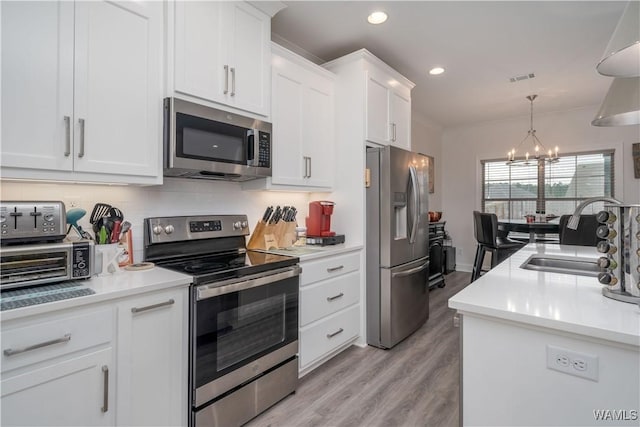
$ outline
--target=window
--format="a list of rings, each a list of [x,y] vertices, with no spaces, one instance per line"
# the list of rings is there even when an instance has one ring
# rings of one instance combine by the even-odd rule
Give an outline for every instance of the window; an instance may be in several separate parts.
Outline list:
[[[531,161],[529,165],[515,166],[507,166],[505,160],[486,160],[481,162],[483,167],[483,184],[482,207],[483,212],[495,213],[499,219],[519,218],[539,211],[559,216],[572,213],[579,203],[588,198],[600,196],[614,197],[614,170],[613,149],[608,151],[572,154],[561,156],[558,162]],[[596,213],[603,208],[604,203],[596,203],[587,207],[586,213]]]

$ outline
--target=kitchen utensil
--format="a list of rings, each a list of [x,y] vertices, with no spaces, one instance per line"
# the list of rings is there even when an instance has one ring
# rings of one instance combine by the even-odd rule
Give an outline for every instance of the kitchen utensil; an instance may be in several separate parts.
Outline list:
[[[120,220],[116,220],[114,221],[113,222],[113,227],[110,234],[110,243],[118,243],[120,236],[121,230],[121,226],[122,222]]]
[[[268,222],[273,211],[273,206],[269,206],[265,211],[262,218],[262,222],[266,223]]]
[[[118,221],[122,222],[124,218],[124,216],[121,210],[114,206],[109,209],[108,215],[112,221]]]
[[[122,239],[126,234],[129,230],[131,226],[131,223],[128,221],[123,221],[121,225],[121,228],[120,235],[119,239]]]
[[[275,211],[273,214],[269,223],[271,224],[275,224],[279,221],[281,214],[282,210],[281,210],[280,206],[277,206]]]
[[[93,226],[93,230],[95,233],[99,233],[102,224],[97,224],[101,219],[108,214],[110,209],[111,209],[111,205],[104,203],[97,203],[94,207],[91,214],[90,218],[90,222]]]
[[[107,243],[108,235],[107,230],[105,225],[103,224],[100,229],[97,236],[97,240],[99,244],[105,244]]]
[[[92,240],[90,234],[83,230],[81,226],[77,222],[86,215],[86,210],[79,208],[74,208],[67,211],[66,221],[69,226],[67,233],[67,235],[72,228],[78,233],[78,235],[84,239]]]

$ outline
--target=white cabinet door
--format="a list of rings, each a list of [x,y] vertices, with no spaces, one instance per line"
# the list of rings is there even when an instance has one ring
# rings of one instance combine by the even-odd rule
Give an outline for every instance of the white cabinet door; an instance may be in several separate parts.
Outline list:
[[[226,105],[268,117],[270,106],[270,18],[246,2],[188,1],[174,1],[174,91],[201,99]]]
[[[223,13],[225,3],[214,1],[176,1],[172,3],[174,8],[174,91],[216,102],[225,102],[226,97],[225,90],[229,89],[228,63],[225,62],[227,55]]]
[[[294,185],[304,185],[305,171],[305,165],[303,156],[303,124],[302,120],[304,95],[303,75],[300,69],[293,64],[282,59],[274,62],[273,73],[273,99],[272,106],[273,128],[273,171],[272,180],[273,184]]]
[[[2,144],[1,163],[3,167],[33,168],[70,171],[73,166],[73,158],[71,154],[73,109],[73,33],[74,5],[70,2],[35,2],[0,2],[2,50],[1,140]]]
[[[112,349],[108,348],[100,351],[73,358],[67,358],[54,364],[31,370],[26,373],[5,379],[1,381],[2,398],[1,425],[6,426],[105,426],[114,424],[114,378],[112,370]]]
[[[271,80],[270,71],[270,18],[249,4],[242,2],[232,2],[228,4],[229,8],[228,22],[232,24],[228,34],[230,38],[228,46],[230,73],[229,104],[237,108],[263,115],[269,115],[268,104],[270,97],[270,84]]]
[[[277,185],[295,186],[300,188],[329,189],[333,183],[334,147],[334,82],[325,70],[317,70],[315,64],[306,63],[305,60],[277,45],[273,45],[274,53],[272,63],[272,87],[273,153],[273,170],[271,183]]]
[[[373,142],[388,145],[390,140],[389,135],[389,131],[391,126],[389,112],[389,95],[390,91],[381,78],[371,72],[367,72],[366,81],[366,98],[365,102],[366,114],[366,140]]]
[[[411,100],[403,95],[396,92],[391,92],[390,120],[392,127],[391,144],[398,147],[409,150],[411,149]]]
[[[304,145],[304,155],[308,157],[307,180],[307,185],[317,187],[331,187],[333,183],[334,147],[334,129],[333,84],[311,75],[309,84],[306,88],[303,109],[303,123],[304,137],[302,141]]]
[[[138,426],[187,425],[187,362],[186,353],[188,345],[187,336],[187,289],[183,288],[151,294],[130,299],[118,304],[117,360],[118,364],[117,417],[117,425],[128,426],[134,425]]]
[[[76,2],[75,95],[75,171],[115,174],[154,176],[159,173],[160,126],[161,108],[161,40],[162,4],[151,2],[126,2],[112,3],[104,1]]]

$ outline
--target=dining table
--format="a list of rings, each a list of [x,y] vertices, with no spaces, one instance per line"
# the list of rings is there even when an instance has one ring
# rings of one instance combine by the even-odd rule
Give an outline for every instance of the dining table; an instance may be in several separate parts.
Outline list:
[[[525,219],[499,219],[498,222],[499,231],[529,233],[529,243],[536,242],[536,235],[541,234],[559,234],[559,217],[557,217],[545,222],[529,222]]]

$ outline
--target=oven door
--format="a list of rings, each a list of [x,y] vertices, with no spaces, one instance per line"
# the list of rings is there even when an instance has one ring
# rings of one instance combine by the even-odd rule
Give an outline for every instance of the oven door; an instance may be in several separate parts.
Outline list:
[[[193,299],[191,321],[191,358],[190,371],[193,408],[197,408],[296,355],[298,350],[298,316],[300,267],[295,266],[242,279],[194,287],[192,295]]]

